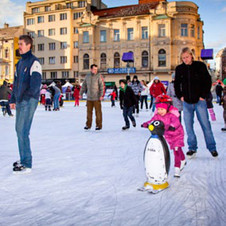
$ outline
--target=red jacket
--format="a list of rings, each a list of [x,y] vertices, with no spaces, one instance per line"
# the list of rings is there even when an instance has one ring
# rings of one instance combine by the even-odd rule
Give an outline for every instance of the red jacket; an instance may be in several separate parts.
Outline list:
[[[164,86],[161,82],[156,83],[154,82],[150,88],[150,94],[155,98],[158,96],[162,94],[166,94],[166,90]]]
[[[112,94],[108,94],[111,96],[111,100],[115,100],[116,96],[116,93],[114,92],[110,93]]]
[[[81,88],[80,84],[79,86],[75,86],[73,95],[75,99],[78,98],[79,98],[79,93]]]

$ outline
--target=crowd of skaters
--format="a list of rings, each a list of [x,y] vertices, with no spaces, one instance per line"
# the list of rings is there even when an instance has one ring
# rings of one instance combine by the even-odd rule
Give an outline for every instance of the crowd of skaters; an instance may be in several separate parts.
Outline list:
[[[151,119],[141,125],[146,128],[149,123],[155,119],[161,119],[165,124],[165,137],[170,146],[174,150],[175,164],[175,176],[180,176],[180,171],[185,165],[185,160],[183,152],[184,140],[180,116],[183,108],[184,115],[185,128],[188,138],[187,140],[188,148],[187,156],[190,158],[194,157],[198,148],[197,140],[194,129],[194,114],[196,114],[204,135],[207,148],[213,157],[218,157],[216,145],[208,115],[208,109],[213,109],[212,104],[207,109],[207,104],[212,102],[210,92],[212,82],[206,66],[203,62],[195,61],[192,51],[188,48],[184,48],[181,53],[181,59],[182,63],[176,67],[175,75],[172,75],[172,81],[167,91],[159,78],[155,77],[153,82],[150,87],[143,81],[139,81],[135,74],[131,82],[129,77],[126,79],[121,79],[119,83],[119,100],[125,122],[125,126],[121,127],[124,130],[130,129],[130,120],[133,127],[136,127],[136,121],[134,115],[139,116],[139,104],[141,100],[141,110],[144,102],[147,110],[147,103],[148,91],[151,96],[152,110]],[[56,85],[47,86],[43,85],[40,93],[42,68],[37,58],[31,53],[32,39],[26,35],[22,35],[19,39],[19,51],[22,58],[16,66],[16,71],[12,91],[6,81],[0,88],[0,103],[4,111],[11,115],[6,107],[16,108],[16,128],[20,157],[20,161],[13,163],[13,172],[30,172],[32,167],[32,158],[30,146],[29,134],[34,114],[41,96],[41,103],[45,104],[45,110],[51,110],[52,101],[54,111],[60,111],[60,97],[62,100],[62,87],[59,81]],[[102,111],[101,102],[104,98],[105,88],[103,77],[98,71],[97,65],[93,64],[82,85],[76,84],[73,91],[75,101],[75,106],[79,106],[79,100],[85,92],[87,96],[87,118],[85,130],[91,129],[93,113],[93,109],[95,109],[96,119],[96,130],[102,130]],[[221,131],[226,130],[226,83],[221,91],[220,102],[219,104],[223,103],[224,111],[223,115],[225,124]],[[110,94],[113,107],[115,105],[115,99],[118,98],[117,91]],[[176,106],[175,98],[177,98],[179,103],[183,105],[182,109]],[[213,115],[214,111],[209,111],[209,113]],[[177,142],[171,141],[177,138]],[[65,93],[71,92],[73,90],[69,90]],[[26,77],[21,80],[21,76]]]

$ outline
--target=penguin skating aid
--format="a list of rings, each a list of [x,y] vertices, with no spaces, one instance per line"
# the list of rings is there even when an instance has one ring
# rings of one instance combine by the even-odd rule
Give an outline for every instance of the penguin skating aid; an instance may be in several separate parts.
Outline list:
[[[137,190],[142,191],[147,191],[151,193],[157,193],[169,187],[169,185],[167,181],[170,165],[170,154],[168,146],[163,136],[164,132],[164,126],[163,122],[159,121],[153,121],[148,127],[152,134],[147,143],[145,147],[144,154],[143,158],[144,158],[145,171],[146,173],[147,180],[142,187]]]

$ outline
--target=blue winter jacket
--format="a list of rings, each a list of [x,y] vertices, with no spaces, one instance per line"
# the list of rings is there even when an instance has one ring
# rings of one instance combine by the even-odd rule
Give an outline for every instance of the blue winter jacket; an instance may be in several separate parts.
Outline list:
[[[22,59],[17,63],[16,67],[16,71],[14,76],[13,91],[11,96],[10,103],[17,103],[21,102],[23,100],[29,100],[30,98],[39,99],[41,82],[42,70],[41,66],[38,59],[30,52],[32,51],[28,51],[27,53],[21,55]]]

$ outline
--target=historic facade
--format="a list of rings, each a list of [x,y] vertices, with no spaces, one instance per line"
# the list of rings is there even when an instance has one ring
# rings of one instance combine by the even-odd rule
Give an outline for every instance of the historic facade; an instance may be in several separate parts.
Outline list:
[[[96,63],[104,75],[105,81],[112,82],[118,82],[118,80],[126,77],[126,64],[122,60],[123,53],[131,51],[134,55],[134,63],[130,63],[131,71],[131,75],[137,74],[140,80],[143,79],[149,81],[155,76],[159,76],[161,80],[171,80],[171,74],[180,62],[179,54],[183,47],[190,47],[193,51],[196,59],[200,60],[201,49],[203,49],[203,23],[198,12],[198,6],[192,2],[173,2],[150,0],[142,1],[140,0],[138,5],[132,5],[107,9],[86,11],[80,19],[79,36],[79,76],[82,80],[89,69],[89,67],[92,63]]]
[[[76,79],[83,81],[85,75],[90,69],[91,64],[96,63],[99,67],[107,82],[114,82],[118,83],[118,80],[125,77],[127,73],[127,64],[122,61],[122,56],[124,52],[133,52],[134,56],[134,62],[130,64],[130,75],[138,74],[140,80],[143,79],[149,81],[155,76],[159,76],[161,80],[170,80],[172,71],[175,69],[176,65],[180,63],[179,54],[182,48],[188,46],[193,50],[197,59],[199,59],[201,50],[203,47],[203,33],[202,28],[203,24],[198,13],[198,6],[192,2],[168,2],[165,0],[140,0],[137,5],[131,5],[112,8],[108,8],[99,0],[46,0],[35,2],[27,2],[26,11],[24,14],[24,25],[26,32],[34,38],[34,53],[39,59],[43,68],[43,80],[48,81],[66,79],[73,82]]]
[[[223,81],[225,78],[226,80],[226,47],[222,49],[217,53],[216,58],[216,72],[217,78],[221,79]]]
[[[0,84],[2,84],[5,79],[9,80],[9,82],[13,82],[15,67],[15,65],[18,61],[20,57],[19,58],[18,49],[18,37],[23,34],[23,26],[11,27],[9,27],[9,25],[5,23],[4,28],[0,28]]]
[[[84,12],[91,10],[91,5],[97,9],[106,8],[106,6],[99,0],[88,0],[84,1],[76,0],[43,0],[45,1],[27,2],[26,7],[26,11],[24,14],[24,26],[27,34],[30,34],[34,40],[33,52],[39,59],[43,69],[43,82],[59,79],[73,81],[79,76],[79,68],[78,37],[79,39],[78,30],[78,21]]]

